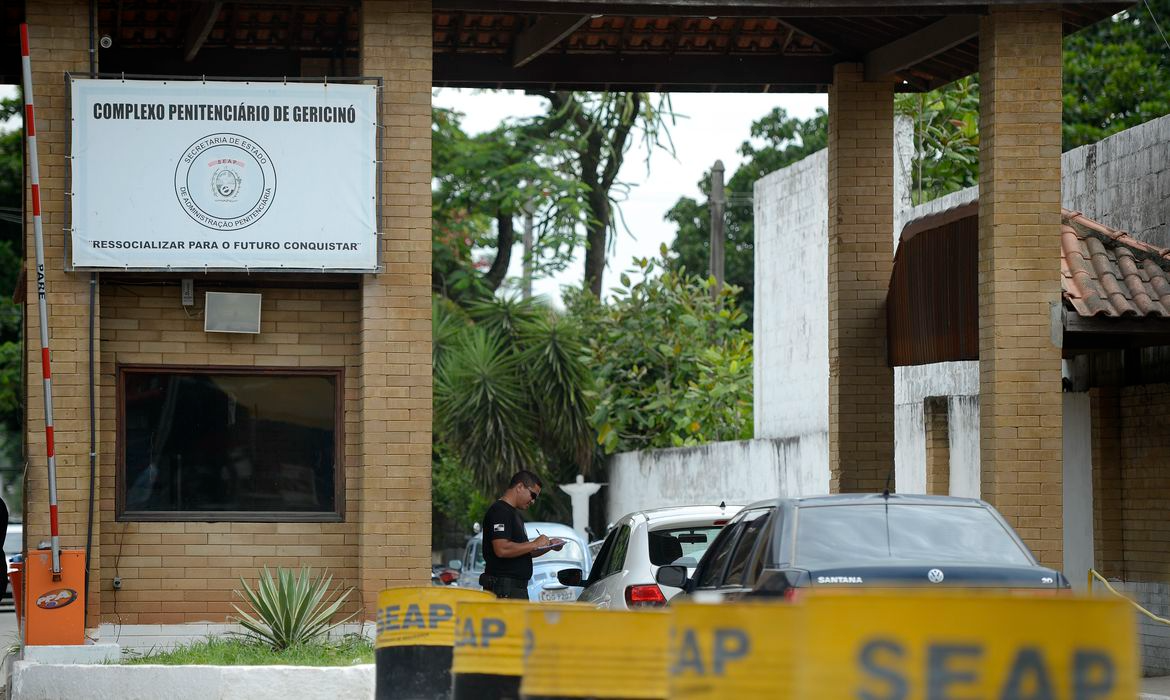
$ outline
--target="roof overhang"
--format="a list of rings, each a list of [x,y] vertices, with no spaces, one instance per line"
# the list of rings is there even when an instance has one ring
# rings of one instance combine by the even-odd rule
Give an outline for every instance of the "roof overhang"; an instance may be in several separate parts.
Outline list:
[[[869,80],[889,80],[905,91],[928,90],[978,70],[978,19],[996,5],[1058,4],[1066,33],[1084,27],[1131,5],[1111,0],[1042,3],[1029,0],[829,0],[731,0],[719,3],[678,0],[432,0],[433,81],[435,85],[488,88],[685,91],[796,92],[823,91],[832,82],[833,66],[840,62],[864,63]],[[185,0],[96,0],[97,36],[109,36],[110,47],[96,49],[103,73],[274,77],[356,75],[359,71],[361,0],[270,0],[189,2]],[[0,3],[0,79],[15,84],[20,78],[18,23],[24,19],[24,2]]]
[[[1086,352],[1170,345],[1170,251],[1152,246],[1072,211],[1062,210],[1060,231],[1061,256],[1053,259],[1053,273],[1060,269],[1061,301],[1051,311],[1051,339],[1067,358]],[[891,367],[979,359],[978,206],[977,201],[912,221],[902,231],[886,300],[888,360]]]

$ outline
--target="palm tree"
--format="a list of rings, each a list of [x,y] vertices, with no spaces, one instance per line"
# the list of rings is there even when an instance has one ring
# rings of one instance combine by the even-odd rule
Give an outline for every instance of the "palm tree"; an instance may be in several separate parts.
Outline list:
[[[434,408],[436,437],[474,475],[476,482],[489,492],[503,488],[514,471],[528,469],[562,479],[565,466],[587,474],[594,460],[595,432],[590,428],[592,376],[584,364],[585,349],[574,327],[541,301],[493,297],[468,303],[465,308],[438,296],[433,303]]]

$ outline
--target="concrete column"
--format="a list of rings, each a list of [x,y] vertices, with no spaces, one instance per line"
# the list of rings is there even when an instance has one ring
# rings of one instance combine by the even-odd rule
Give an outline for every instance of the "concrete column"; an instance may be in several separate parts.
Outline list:
[[[861,64],[838,64],[829,95],[829,267],[829,445],[830,491],[835,492],[880,491],[888,481],[892,488],[894,405],[892,369],[887,365],[885,298],[893,261],[893,83],[865,83]]]
[[[379,591],[387,586],[411,584],[424,585],[429,581],[431,516],[431,335],[430,292],[431,253],[430,142],[431,66],[431,3],[404,0],[366,1],[362,4],[361,57],[363,76],[382,76],[382,132],[381,273],[364,277],[362,286],[359,385],[356,401],[347,401],[347,411],[359,411],[361,480],[347,487],[347,518],[357,518],[361,592],[367,613],[373,613]]]
[[[1060,351],[1050,341],[1050,305],[1060,300],[1059,240],[1061,183],[1061,110],[1062,30],[1060,13],[1051,7],[996,7],[981,22],[980,45],[981,108],[980,125],[979,295],[982,495],[1002,512],[1046,566],[1062,568],[1062,415]]]
[[[40,177],[52,376],[60,535],[62,548],[84,549],[89,491],[89,446],[88,330],[89,273],[65,273],[67,237],[62,232],[69,219],[67,188],[69,127],[68,96],[63,71],[88,75],[88,3],[83,0],[59,0],[27,4]],[[46,446],[40,348],[40,329],[31,196],[31,187],[26,186],[26,292],[25,315],[26,360],[26,448],[28,456],[23,535],[29,549],[50,537]],[[97,627],[100,611],[100,494],[96,494],[87,627]],[[113,465],[99,465],[102,475],[113,475]],[[100,325],[95,318],[95,335],[100,335]],[[26,163],[26,183],[30,182]]]

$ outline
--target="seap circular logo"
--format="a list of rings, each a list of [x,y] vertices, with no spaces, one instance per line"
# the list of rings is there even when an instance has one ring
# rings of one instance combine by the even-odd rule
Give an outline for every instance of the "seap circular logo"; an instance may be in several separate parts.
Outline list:
[[[276,172],[271,159],[264,148],[246,136],[232,133],[214,133],[201,138],[186,148],[180,157],[175,169],[174,186],[178,202],[187,216],[204,227],[219,231],[238,230],[254,224],[270,209],[276,193]]]
[[[47,609],[55,609],[64,607],[75,601],[78,596],[77,592],[72,589],[64,588],[49,591],[37,598],[35,604],[38,608]]]

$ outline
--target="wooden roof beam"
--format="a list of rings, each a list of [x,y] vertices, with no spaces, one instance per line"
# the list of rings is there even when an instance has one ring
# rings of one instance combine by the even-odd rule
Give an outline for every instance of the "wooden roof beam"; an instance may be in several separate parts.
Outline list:
[[[575,55],[552,54],[518,69],[512,68],[509,57],[466,53],[435,53],[433,60],[433,84],[442,87],[473,87],[519,89],[554,86],[571,86],[564,89],[604,89],[707,90],[719,85],[728,90],[743,89],[754,91],[766,85],[776,90],[791,85],[801,91],[815,91],[808,88],[832,84],[834,62],[826,57],[778,57],[774,55],[745,56],[633,55],[616,56],[611,54]]]
[[[868,53],[864,60],[866,81],[877,82],[889,79],[898,72],[944,52],[979,35],[979,17],[974,15],[952,15],[931,24],[915,32]]]
[[[221,11],[223,2],[216,0],[199,2],[188,25],[183,48],[185,62],[193,61],[210,34]]]
[[[555,46],[570,35],[590,19],[590,15],[544,15],[537,18],[536,22],[516,37],[513,47],[512,68],[520,68]]]

